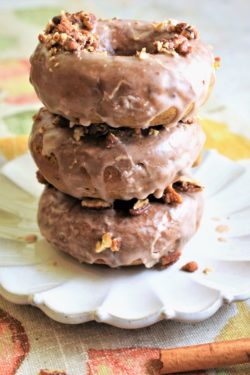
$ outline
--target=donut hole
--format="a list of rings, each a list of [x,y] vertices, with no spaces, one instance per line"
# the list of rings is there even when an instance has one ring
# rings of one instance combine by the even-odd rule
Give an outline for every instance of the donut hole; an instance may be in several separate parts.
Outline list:
[[[158,38],[156,37],[149,40],[145,40],[145,38],[141,36],[142,37],[138,38],[126,40],[126,43],[122,43],[121,39],[119,45],[120,46],[112,46],[113,48],[114,49],[107,51],[111,54],[117,56],[134,56],[140,51],[145,48],[147,53],[151,54],[155,54],[154,55],[158,53],[157,49],[154,47],[154,43]]]

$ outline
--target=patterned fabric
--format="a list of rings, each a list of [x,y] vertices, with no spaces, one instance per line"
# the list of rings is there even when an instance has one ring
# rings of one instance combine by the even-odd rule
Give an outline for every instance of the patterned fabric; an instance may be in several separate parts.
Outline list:
[[[151,375],[159,373],[154,360],[159,357],[159,348],[164,348],[246,337],[250,337],[250,320],[249,301],[222,307],[210,320],[194,324],[186,324],[168,321],[161,322],[144,329],[126,331],[94,322],[73,326],[68,326],[54,322],[34,307],[14,305],[0,297],[0,375],[37,375],[41,368],[66,370],[69,375]],[[29,70],[28,58],[36,43],[36,34],[51,16],[59,11],[60,7],[38,7],[28,8],[23,7],[2,11],[0,15],[0,110],[0,164],[27,151],[27,141],[32,122],[31,118],[40,104],[28,80]],[[232,134],[225,125],[207,119],[201,121],[207,136],[207,148],[215,148],[232,159],[250,158],[250,141],[241,135]],[[244,365],[207,372],[207,374],[232,375],[250,375],[250,365]],[[11,22],[13,29],[8,28],[7,22]]]

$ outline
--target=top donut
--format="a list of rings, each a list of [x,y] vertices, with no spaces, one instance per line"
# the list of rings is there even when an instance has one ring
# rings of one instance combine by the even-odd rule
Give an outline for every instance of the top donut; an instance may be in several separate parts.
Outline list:
[[[200,42],[196,28],[186,23],[171,20],[159,23],[116,19],[99,20],[91,13],[80,12],[72,14],[63,12],[60,16],[54,17],[47,26],[43,34],[39,34],[39,43],[31,59],[31,68],[30,79],[40,99],[50,112],[66,117],[75,124],[87,126],[93,123],[106,123],[113,127],[145,128],[158,124],[172,125],[183,119],[193,115],[197,109],[206,99],[214,82],[214,58],[210,47]]]

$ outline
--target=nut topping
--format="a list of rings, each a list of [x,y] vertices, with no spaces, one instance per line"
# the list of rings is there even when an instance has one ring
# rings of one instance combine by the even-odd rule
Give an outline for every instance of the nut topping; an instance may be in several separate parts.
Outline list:
[[[203,190],[203,188],[198,181],[195,180],[191,178],[183,176],[182,176],[178,178],[178,180],[173,183],[173,188],[181,192],[193,193],[198,192]]]
[[[119,238],[115,238],[113,239],[112,240],[111,247],[111,251],[116,252],[120,250],[121,244],[121,239]]]
[[[174,263],[178,260],[181,254],[182,253],[178,250],[173,252],[168,253],[168,255],[164,256],[162,256],[160,262],[160,266],[161,268],[165,268]]]
[[[101,199],[91,198],[85,198],[81,201],[81,205],[86,208],[99,209],[103,209],[112,207],[112,204],[109,202],[105,201]]]
[[[102,240],[97,242],[96,245],[95,249],[96,253],[100,253],[105,250],[107,249],[111,249],[112,252],[116,252],[120,250],[121,244],[121,239],[119,238],[112,238],[112,237],[111,233],[107,232],[103,234],[102,239]]]
[[[181,267],[181,270],[185,272],[191,273],[195,272],[198,268],[198,266],[197,262],[193,261],[187,263]]]
[[[168,186],[165,190],[163,197],[164,201],[169,204],[175,203],[179,204],[183,202],[182,196],[178,192],[195,193],[203,190],[203,188],[198,181],[195,180],[185,176],[180,176],[176,181]]]
[[[150,206],[149,200],[147,199],[143,200],[137,200],[133,207],[134,208],[129,209],[129,213],[133,216],[139,216],[137,215],[145,214],[148,210]]]
[[[178,54],[184,56],[188,55],[192,51],[192,47],[189,41],[193,39],[198,39],[198,32],[193,26],[188,24],[184,22],[178,23],[170,19],[167,23],[160,23],[155,26],[157,31],[161,31],[165,29],[168,34],[169,32],[169,38],[165,38],[160,40],[155,41],[153,45],[156,53],[165,53],[174,55]]]
[[[80,141],[81,137],[84,136],[84,130],[82,126],[78,126],[74,128],[73,135],[74,140],[79,141]]]
[[[159,130],[152,128],[151,127],[148,134],[154,136],[158,136],[159,134]]]
[[[98,43],[98,37],[90,31],[94,30],[93,29],[96,21],[96,17],[93,14],[84,12],[73,13],[73,14],[62,12],[60,16],[55,16],[48,24],[46,28],[44,33],[39,35],[38,39],[50,52],[51,56],[55,55],[59,50],[69,51],[72,52],[76,51],[85,50],[92,52],[96,50]]]
[[[163,197],[165,203],[172,204],[172,203],[181,204],[183,200],[182,199],[181,195],[177,193],[178,192],[174,189],[172,184],[165,189]]]
[[[141,51],[137,51],[136,53],[136,57],[140,60],[145,60],[148,56],[147,51],[146,53],[146,49],[144,46]]]

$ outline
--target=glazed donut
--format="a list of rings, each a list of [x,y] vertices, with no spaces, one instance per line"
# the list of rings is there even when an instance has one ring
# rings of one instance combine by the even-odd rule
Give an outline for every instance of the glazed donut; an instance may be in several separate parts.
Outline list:
[[[67,120],[57,115],[53,115],[44,108],[35,117],[34,123],[30,139],[30,149],[33,157],[41,173],[45,179],[59,190],[76,198],[91,197],[111,201],[118,199],[129,200],[133,198],[144,199],[152,193],[159,199],[162,195],[167,185],[171,183],[179,172],[192,166],[200,152],[204,142],[204,134],[199,124],[195,122],[190,124],[180,123],[169,129],[163,126],[153,127],[142,130],[137,130],[125,128],[116,129],[103,124],[87,127],[77,126],[71,129]]]
[[[161,202],[152,202],[146,213],[138,216],[130,216],[124,207],[116,207],[98,210],[81,207],[80,201],[62,193],[52,187],[46,187],[40,201],[38,215],[38,223],[42,234],[54,247],[69,254],[81,262],[88,263],[99,263],[114,267],[142,264],[149,268],[158,263],[167,265],[178,259],[182,246],[194,235],[199,225],[203,206],[202,193],[191,194],[181,193],[182,199],[182,204],[169,205]]]
[[[94,15],[81,12],[73,14],[65,13],[52,19],[43,34],[39,36],[40,42],[31,58],[31,66],[30,79],[40,99],[50,112],[64,116],[72,122],[87,126],[93,123],[106,123],[113,127],[147,128],[152,125],[172,125],[195,112],[200,105],[205,101],[214,82],[214,58],[210,47],[200,41],[196,30],[191,25],[171,21],[158,23],[115,19],[96,21]]]

